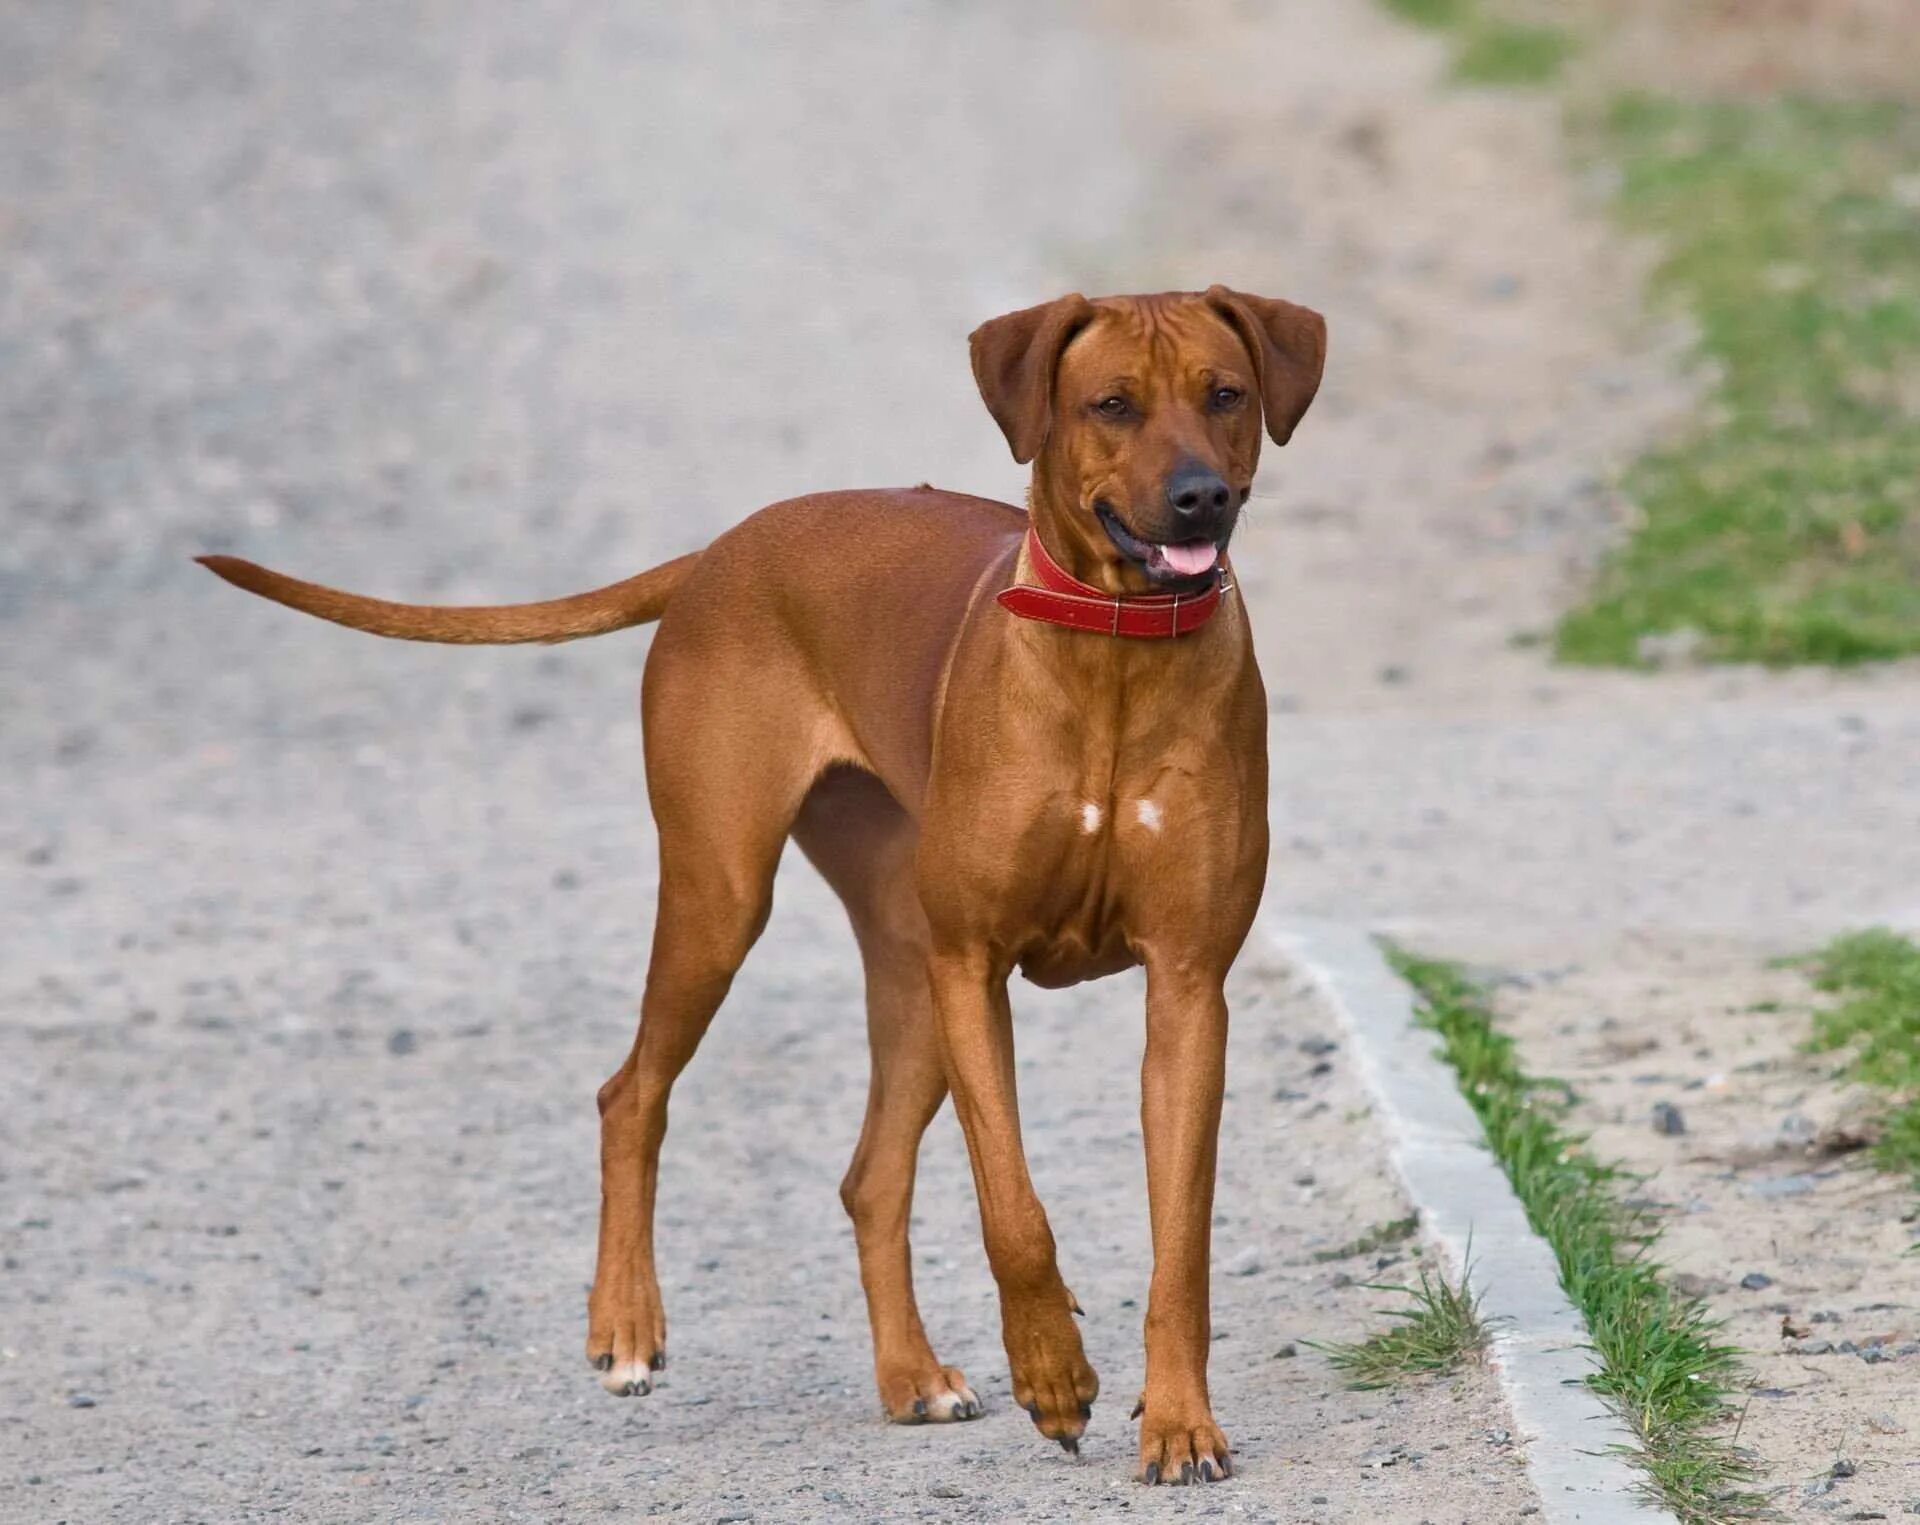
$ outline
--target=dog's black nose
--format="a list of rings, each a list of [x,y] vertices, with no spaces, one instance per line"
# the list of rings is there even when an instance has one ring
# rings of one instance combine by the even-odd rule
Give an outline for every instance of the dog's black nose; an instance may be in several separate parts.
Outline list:
[[[1176,467],[1167,480],[1165,492],[1169,506],[1181,517],[1192,520],[1210,520],[1226,512],[1231,500],[1231,493],[1227,482],[1211,468],[1192,461]]]

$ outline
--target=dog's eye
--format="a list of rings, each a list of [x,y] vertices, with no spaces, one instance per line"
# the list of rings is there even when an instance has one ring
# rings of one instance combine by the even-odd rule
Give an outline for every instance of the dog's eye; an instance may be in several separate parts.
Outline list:
[[[1216,411],[1224,411],[1231,408],[1240,402],[1244,394],[1240,389],[1228,386],[1224,386],[1215,389],[1211,395],[1211,404]]]
[[[1117,395],[1112,395],[1100,400],[1096,405],[1098,411],[1109,417],[1121,417],[1129,413],[1130,407],[1127,398]]]

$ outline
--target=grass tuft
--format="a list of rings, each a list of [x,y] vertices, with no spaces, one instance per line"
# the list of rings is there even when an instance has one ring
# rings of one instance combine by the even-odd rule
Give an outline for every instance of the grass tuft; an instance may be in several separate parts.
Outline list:
[[[1817,1051],[1849,1050],[1848,1077],[1893,1093],[1896,1103],[1883,1120],[1884,1131],[1873,1152],[1882,1167],[1911,1174],[1920,1185],[1920,944],[1887,930],[1877,929],[1840,937],[1814,957],[1814,982],[1820,990],[1845,997],[1841,1002],[1816,1014],[1810,1046]]]
[[[1472,18],[1472,0],[1385,0],[1387,8],[1404,20],[1414,24],[1434,29],[1446,29],[1462,25]]]
[[[1455,966],[1389,949],[1390,960],[1422,997],[1421,1020],[1440,1035],[1442,1049],[1531,1222],[1555,1253],[1563,1288],[1585,1319],[1600,1366],[1592,1385],[1614,1404],[1641,1444],[1633,1459],[1645,1472],[1651,1489],[1685,1525],[1716,1525],[1755,1517],[1761,1501],[1745,1487],[1752,1468],[1721,1432],[1729,1418],[1728,1385],[1737,1373],[1737,1352],[1718,1338],[1717,1325],[1701,1302],[1672,1290],[1650,1253],[1657,1232],[1645,1217],[1625,1209],[1614,1189],[1621,1173],[1587,1153],[1584,1141],[1562,1129],[1566,1088],[1528,1076],[1521,1068],[1512,1038],[1497,1029],[1483,993]]]
[[[1618,102],[1603,125],[1603,147],[1621,168],[1620,212],[1632,227],[1655,235],[1667,250],[1656,283],[1698,321],[1701,352],[1721,375],[1711,423],[1684,441],[1640,460],[1623,483],[1642,520],[1628,542],[1608,560],[1589,601],[1561,622],[1556,649],[1562,661],[1645,666],[1658,636],[1678,636],[1704,660],[1848,664],[1920,654],[1920,105],[1779,100],[1703,103],[1634,96]]]
[[[1355,1389],[1378,1389],[1414,1378],[1444,1376],[1484,1356],[1489,1337],[1479,1311],[1479,1298],[1469,1291],[1471,1266],[1457,1287],[1441,1271],[1421,1267],[1417,1285],[1368,1285],[1375,1290],[1404,1294],[1408,1300],[1406,1306],[1388,1310],[1388,1316],[1401,1321],[1361,1342],[1315,1346],[1327,1353],[1331,1365],[1344,1374]]]
[[[1573,36],[1560,28],[1499,21],[1484,21],[1468,26],[1453,65],[1454,77],[1461,82],[1479,85],[1516,87],[1547,85],[1558,78],[1576,50]]]

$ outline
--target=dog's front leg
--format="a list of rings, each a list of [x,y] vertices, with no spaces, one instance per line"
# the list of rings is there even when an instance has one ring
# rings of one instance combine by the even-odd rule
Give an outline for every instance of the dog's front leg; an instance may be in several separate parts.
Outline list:
[[[1076,1452],[1099,1387],[1073,1318],[1076,1306],[1059,1273],[1050,1226],[1031,1181],[1020,1133],[1011,1016],[1004,973],[982,956],[935,957],[930,975],[951,1092],[967,1143],[990,1265],[999,1289],[1005,1342],[1016,1402],[1028,1412],[1043,1435]]]
[[[1228,1445],[1211,1412],[1206,1378],[1210,1343],[1209,1260],[1218,1130],[1224,1084],[1228,1015],[1220,977],[1148,961],[1147,1042],[1142,1070],[1142,1107],[1154,1262],[1145,1327],[1146,1383],[1140,1399],[1140,1478],[1147,1483],[1209,1481],[1231,1474]]]

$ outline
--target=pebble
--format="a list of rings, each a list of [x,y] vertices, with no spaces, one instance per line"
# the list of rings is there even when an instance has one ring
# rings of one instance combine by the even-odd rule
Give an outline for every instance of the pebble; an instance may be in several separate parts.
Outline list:
[[[1298,1354],[1296,1342],[1286,1342],[1274,1354],[1273,1359],[1289,1359],[1296,1358]]]
[[[939,1482],[930,1486],[929,1491],[930,1496],[945,1499],[960,1499],[966,1496],[963,1490],[951,1483]]]
[[[1745,1190],[1751,1196],[1768,1199],[1802,1195],[1812,1191],[1817,1184],[1817,1177],[1807,1174],[1796,1174],[1750,1183]]]
[[[1263,1261],[1258,1249],[1250,1247],[1241,1251],[1226,1262],[1223,1268],[1228,1275],[1243,1277],[1258,1274],[1263,1268]]]
[[[418,1046],[416,1035],[409,1029],[401,1028],[393,1031],[388,1038],[387,1047],[390,1054],[397,1056],[405,1056],[414,1053]]]
[[[1766,1289],[1774,1284],[1771,1277],[1762,1272],[1754,1271],[1743,1276],[1739,1284],[1744,1290],[1755,1291]]]
[[[1684,1115],[1677,1106],[1669,1102],[1662,1101],[1655,1104],[1652,1110],[1652,1126],[1655,1133],[1667,1136],[1685,1135],[1687,1129]]]
[[[89,1409],[96,1406],[95,1398],[83,1392],[76,1392],[69,1395],[68,1406],[75,1409]]]

